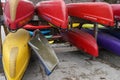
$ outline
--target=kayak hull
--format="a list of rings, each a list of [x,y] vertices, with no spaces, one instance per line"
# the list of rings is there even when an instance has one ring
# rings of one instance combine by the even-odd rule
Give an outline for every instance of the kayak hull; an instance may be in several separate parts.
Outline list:
[[[42,25],[36,26],[28,24],[26,25],[22,28],[30,30],[43,29],[48,29],[52,27],[48,25]]]
[[[103,32],[99,32],[98,35],[97,39],[98,45],[116,54],[120,56],[120,40],[117,38],[113,36],[112,36],[109,34]],[[87,33],[88,31],[91,35],[93,32],[94,31],[87,30]]]
[[[115,20],[120,20],[120,4],[111,4],[112,7]]]
[[[19,30],[15,33],[9,33],[6,38],[3,44],[3,51],[2,58],[3,66],[6,78],[8,79],[6,80],[21,80],[26,69],[28,65],[30,57],[30,50],[28,44],[29,39],[30,41],[30,37],[29,32],[25,31],[27,30],[21,29]]]
[[[65,28],[63,29],[67,28],[68,22],[68,16],[66,8],[66,6],[63,0],[52,0],[48,1],[42,1],[37,4],[37,11],[39,16],[49,22],[58,27],[63,28]]]
[[[98,55],[98,47],[96,42],[97,41],[93,38],[94,37],[89,34],[78,29],[70,29],[72,30],[65,31],[61,31],[61,35],[63,38],[65,40],[69,42],[78,48],[81,49],[91,55],[95,57],[99,56]]]
[[[100,2],[85,2],[83,3],[73,3],[67,4],[68,12],[69,15],[75,17],[80,18],[91,21],[91,22],[95,22],[105,25],[109,26],[113,26],[114,25],[114,21],[112,9],[110,5],[106,3]],[[102,12],[103,10],[104,12],[105,13]]]
[[[39,30],[38,29],[37,33],[33,34],[35,35],[29,42],[29,44],[39,59],[42,64],[47,75],[50,75],[55,68],[56,66],[59,62],[59,61],[54,51],[49,44],[49,43],[45,37],[41,34]]]
[[[16,30],[22,27],[24,26],[22,25],[24,25],[29,21],[31,20],[34,14],[34,6],[32,2],[23,0],[7,0],[7,1],[4,7],[4,11],[3,14],[4,12],[5,23],[8,27],[10,30]]]
[[[120,39],[120,29],[116,28],[118,29],[109,29],[105,28],[107,29],[101,29],[99,30],[105,33],[109,34],[119,39]]]

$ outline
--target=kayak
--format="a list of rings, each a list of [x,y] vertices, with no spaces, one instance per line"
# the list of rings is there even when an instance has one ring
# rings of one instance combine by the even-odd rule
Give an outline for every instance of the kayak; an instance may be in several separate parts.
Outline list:
[[[46,35],[50,33],[50,30],[40,30],[40,34],[41,33],[44,35]],[[34,32],[33,31],[29,31],[29,32],[32,37]]]
[[[46,38],[52,38],[52,34],[51,36],[50,34],[46,35],[45,34],[49,32],[45,31],[47,32],[41,31],[39,32],[42,33],[45,37]],[[34,33],[35,32],[30,31],[29,30],[29,33],[32,37]]]
[[[74,29],[76,28],[72,29],[71,29],[67,31],[61,31],[61,35],[63,38],[65,40],[69,42],[73,45],[82,50],[85,52],[86,52],[91,55],[95,57],[99,56],[98,55],[98,48],[95,38],[89,34],[85,32],[78,29]]]
[[[52,27],[48,25],[40,25],[36,26],[29,24],[26,25],[22,27],[25,29],[30,30],[43,29],[48,29]]]
[[[116,28],[112,29],[104,28],[106,29],[101,29],[99,30],[105,33],[109,34],[119,39],[120,39],[120,29]]]
[[[83,24],[82,27],[85,28],[94,28],[94,24]],[[104,28],[104,26],[99,24],[98,27],[99,28]]]
[[[24,26],[22,25],[24,25],[29,21],[31,20],[34,14],[34,6],[32,2],[24,0],[7,0],[5,5],[4,8],[4,12],[3,10],[5,21],[5,23],[12,32],[13,29],[13,31],[18,29],[22,27]]]
[[[96,23],[102,24],[108,26],[114,26],[114,21],[112,8],[111,8],[110,4],[102,2],[86,2],[82,3],[71,3],[67,4],[68,11],[68,15],[70,15],[70,16],[79,18],[91,21],[92,22],[98,22]]]
[[[112,7],[115,20],[120,20],[120,4],[111,4]]]
[[[80,23],[73,23],[72,26],[74,28],[79,27]],[[71,27],[70,23],[69,25],[69,29]]]
[[[6,37],[3,44],[3,48],[2,61],[5,75],[7,79],[8,80],[21,80],[24,74],[29,62],[30,56],[30,49],[28,45],[28,40],[29,42],[30,38],[29,32],[23,29],[19,29],[16,33],[9,33]]]
[[[39,59],[42,64],[47,75],[50,75],[52,73],[56,66],[59,62],[59,61],[54,51],[51,47],[49,43],[48,44],[48,40],[44,37],[45,36],[41,34],[39,30],[36,30],[34,36],[33,37],[29,42],[30,47],[31,47]]]
[[[97,40],[98,45],[116,54],[120,56],[120,39],[117,38],[107,33],[106,33],[99,31],[98,35]],[[93,34],[93,30],[92,30],[86,29],[88,30],[83,30],[90,33],[91,34]]]
[[[68,16],[65,3],[63,0],[50,0],[48,1],[42,1],[37,4],[37,12],[39,16],[40,17],[44,19],[48,22],[49,22],[58,27],[65,29],[69,26],[67,26],[68,24]]]

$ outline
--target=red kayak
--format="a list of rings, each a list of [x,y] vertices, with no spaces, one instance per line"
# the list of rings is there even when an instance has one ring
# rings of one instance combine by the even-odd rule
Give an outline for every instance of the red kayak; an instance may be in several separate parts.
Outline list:
[[[112,6],[114,16],[116,20],[120,20],[120,4],[114,4],[110,5]]]
[[[40,25],[36,26],[29,24],[26,25],[22,28],[31,30],[42,29],[47,29],[52,27],[48,25]]]
[[[23,27],[23,25],[24,25],[29,21],[30,21],[34,14],[34,6],[32,2],[24,0],[7,0],[7,1],[4,7],[4,16],[6,25],[8,26],[10,30],[15,30],[19,28]]]
[[[111,6],[107,3],[101,2],[86,2],[82,3],[73,3],[67,4],[68,12],[69,15],[71,16],[80,18],[92,21],[92,22],[96,22],[104,25],[113,26],[114,25],[114,21],[113,14]]]
[[[78,48],[81,49],[91,55],[95,57],[99,56],[98,55],[98,48],[95,38],[91,35],[78,29],[74,29],[76,28],[66,31],[61,31],[61,34],[63,38],[64,39],[72,44]]]
[[[66,6],[63,0],[52,0],[48,1],[43,1],[38,3],[37,6],[37,11],[39,16],[49,22],[58,27],[65,28],[63,29],[67,28],[68,22],[68,15],[66,10]]]

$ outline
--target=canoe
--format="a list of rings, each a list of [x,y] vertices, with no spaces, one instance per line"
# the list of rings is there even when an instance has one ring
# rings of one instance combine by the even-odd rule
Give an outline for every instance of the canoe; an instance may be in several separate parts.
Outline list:
[[[26,25],[22,27],[25,29],[30,30],[43,29],[48,29],[52,27],[48,25],[40,25],[36,26],[29,24]]]
[[[22,25],[24,25],[29,21],[31,20],[34,14],[34,6],[32,2],[24,0],[7,0],[7,1],[4,7],[4,13],[5,23],[12,32],[13,29],[13,31],[18,29],[22,27],[24,26]]]
[[[115,20],[120,20],[120,4],[111,4],[112,7]]]
[[[87,53],[95,57],[99,56],[98,55],[98,48],[95,38],[89,34],[78,29],[71,29],[67,31],[61,31],[61,35],[63,38],[65,40],[69,42],[73,45]]]
[[[85,2],[83,3],[71,3],[67,4],[68,11],[68,15],[79,18],[91,21],[91,22],[95,22],[108,26],[113,26],[114,25],[114,21],[112,9],[110,5],[110,4],[102,2]]]
[[[2,61],[5,75],[7,79],[8,80],[21,80],[24,74],[29,62],[30,56],[30,49],[28,45],[28,40],[29,42],[30,38],[29,32],[23,29],[19,29],[16,33],[9,33],[6,38],[3,44],[3,48]]]
[[[46,38],[41,34],[39,30],[37,30],[34,35],[35,35],[29,42],[30,47],[31,47],[39,59],[42,64],[47,75],[50,75],[52,73],[56,66],[59,62],[59,61],[54,51],[51,47]]]
[[[112,52],[115,53],[115,54],[120,56],[120,39],[117,38],[107,33],[101,32],[99,30],[97,40],[98,45],[102,47],[107,50]],[[93,32],[94,31],[90,30],[86,29],[88,30],[83,30],[90,33],[91,34],[93,34]]]
[[[68,16],[66,8],[66,6],[63,0],[52,0],[48,1],[42,1],[37,4],[37,12],[39,16],[48,22],[49,22],[56,26],[64,29],[68,27],[67,24],[68,26]]]

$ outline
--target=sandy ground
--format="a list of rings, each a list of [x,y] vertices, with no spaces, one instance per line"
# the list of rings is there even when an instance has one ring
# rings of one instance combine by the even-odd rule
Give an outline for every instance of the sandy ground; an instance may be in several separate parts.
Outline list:
[[[23,80],[119,80],[120,74],[120,57],[117,56],[112,53],[109,52],[103,49],[100,50],[100,57],[96,58],[96,60],[89,60],[90,56],[84,53],[79,50],[78,50],[74,47],[69,47],[68,44],[54,44],[52,46],[56,53],[60,61],[60,62],[56,68],[50,76],[46,76],[39,63],[39,61],[34,53],[32,53],[32,57],[31,58],[30,63],[26,72],[23,78]],[[2,73],[0,79],[1,80],[5,80],[3,79],[2,79],[4,75]]]
[[[42,69],[39,61],[34,53],[33,52],[30,61],[30,63],[28,67],[22,80],[119,80],[120,78],[120,57],[110,52],[103,49],[100,49],[100,56],[94,60],[89,60],[90,56],[83,52],[82,52],[74,47],[70,47],[69,44],[65,44],[61,43],[63,44],[53,44],[51,45],[52,47],[55,51],[60,61],[58,65],[50,76],[45,75],[45,73],[43,69]],[[0,59],[0,80],[5,80],[5,79],[2,66],[1,57]],[[3,37],[5,37],[4,35]]]
[[[33,56],[31,58],[30,64],[27,71],[26,72],[24,77],[23,80],[119,80],[120,74],[120,57],[117,56],[103,49],[101,49],[100,53],[100,57],[95,60],[89,60],[90,56],[84,53],[79,50],[78,50],[74,47],[69,47],[65,44],[55,44],[51,46],[54,48],[54,49],[60,61],[60,62],[54,71],[50,76],[46,76],[44,72],[41,68],[39,64],[39,61],[36,59],[36,55],[33,54]],[[113,58],[110,57],[114,56],[113,57]],[[102,56],[105,55],[104,57]],[[113,56],[108,56],[111,55]],[[115,58],[115,62],[114,60]],[[117,62],[117,66],[116,64]]]
[[[55,45],[51,45],[55,51],[60,61],[60,62],[56,68],[50,76],[46,76],[44,72],[41,68],[39,61],[34,53],[33,52],[31,58],[30,63],[27,70],[24,75],[23,80],[119,80],[120,74],[120,57],[117,56],[112,53],[109,52],[103,49],[100,50],[100,57],[96,58],[96,60],[89,60],[90,56],[85,53],[84,53],[79,50],[78,50],[74,47],[69,47],[68,44],[53,44]],[[4,76],[3,72],[2,67],[0,67],[1,69],[0,80],[4,80]]]

